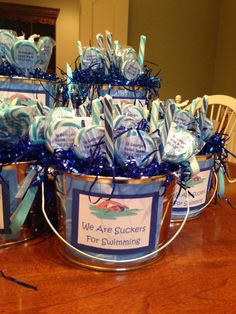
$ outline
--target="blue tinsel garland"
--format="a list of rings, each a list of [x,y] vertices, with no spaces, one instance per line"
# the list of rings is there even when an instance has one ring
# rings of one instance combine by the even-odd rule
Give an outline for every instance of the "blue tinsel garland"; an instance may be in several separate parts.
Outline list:
[[[143,73],[139,76],[137,80],[127,80],[122,74],[119,69],[113,66],[109,69],[109,73],[106,74],[103,66],[94,71],[92,66],[87,69],[81,69],[81,66],[77,67],[77,65],[73,75],[72,83],[78,84],[78,95],[73,99],[77,107],[83,103],[88,95],[91,87],[106,85],[113,86],[119,86],[127,89],[131,91],[138,87],[143,88],[147,91],[150,99],[154,96],[158,96],[158,90],[160,87],[160,78],[157,77],[159,73],[154,76],[150,76],[152,71],[145,66]]]

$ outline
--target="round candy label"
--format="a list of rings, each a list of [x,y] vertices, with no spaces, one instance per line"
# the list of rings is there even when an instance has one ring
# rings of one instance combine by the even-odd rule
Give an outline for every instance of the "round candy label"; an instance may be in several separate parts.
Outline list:
[[[135,160],[138,166],[144,167],[151,163],[152,159],[153,161],[154,154],[151,153],[155,150],[155,146],[153,141],[149,134],[143,131],[130,130],[117,138],[115,142],[115,157],[118,163],[122,164],[126,164],[128,160]]]
[[[142,70],[139,64],[136,60],[129,59],[124,62],[122,66],[122,73],[127,80],[137,80],[140,75],[142,71]]]
[[[77,156],[82,159],[86,159],[92,156],[94,156],[94,157],[99,154],[105,154],[104,130],[104,128],[99,126],[89,126],[91,127],[86,127],[80,130],[75,138],[74,143],[74,150]]]
[[[13,59],[18,67],[20,68],[27,69],[33,69],[36,64],[38,60],[38,50],[34,43],[30,42],[26,40],[21,40],[17,42],[16,42],[14,46],[12,48]]]
[[[167,142],[164,148],[164,150],[163,159],[177,163],[188,160],[195,152],[196,146],[196,138],[188,131],[184,129],[179,127],[173,122],[172,121],[171,127],[168,134]]]
[[[84,52],[82,62],[82,68],[86,69],[91,67],[91,70],[95,70],[100,67],[101,67],[102,63],[102,57],[101,53],[97,48],[91,47],[89,48],[87,48]]]
[[[81,127],[80,126],[77,122],[72,119],[63,119],[63,120],[53,123],[47,130],[45,134],[46,144],[49,149],[53,152],[56,149],[60,149],[67,150],[73,145],[76,134],[77,134]]]

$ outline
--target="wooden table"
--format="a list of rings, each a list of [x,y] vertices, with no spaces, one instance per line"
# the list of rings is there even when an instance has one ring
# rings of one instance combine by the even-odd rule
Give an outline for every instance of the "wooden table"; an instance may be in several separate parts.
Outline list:
[[[93,313],[125,313],[132,314],[143,313],[147,314],[152,313],[197,313],[236,313],[236,210],[232,209],[224,200],[220,200],[218,204],[209,206],[200,218],[187,223],[180,235],[167,250],[165,255],[160,261],[153,265],[139,270],[119,273],[111,272],[99,272],[82,268],[77,268],[65,263],[57,252],[54,245],[54,237],[42,238],[24,245],[19,245],[9,249],[0,251],[0,262],[1,268],[8,275],[37,286],[37,291],[25,288],[0,277],[0,305],[1,313]],[[236,206],[235,190],[236,184],[227,187],[227,193],[230,197],[230,201]],[[236,175],[235,167],[231,175]]]

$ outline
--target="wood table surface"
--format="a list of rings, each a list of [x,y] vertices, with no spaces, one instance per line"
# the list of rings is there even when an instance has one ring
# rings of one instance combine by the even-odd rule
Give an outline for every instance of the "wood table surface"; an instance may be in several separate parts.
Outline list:
[[[90,314],[109,313],[113,314],[120,313],[136,314],[140,313],[197,313],[236,313],[236,209],[231,208],[223,198],[216,204],[212,204],[203,212],[199,218],[188,222],[181,233],[168,248],[163,258],[153,265],[142,269],[125,272],[101,272],[73,266],[65,262],[56,250],[54,237],[43,237],[25,244],[12,247],[6,250],[0,250],[0,268],[8,275],[37,286],[38,290],[28,289],[0,277],[0,313],[73,313]],[[232,204],[236,207],[236,184],[231,184],[227,189],[227,194]],[[231,169],[231,175],[236,175],[236,167]],[[175,229],[172,225],[170,234]]]

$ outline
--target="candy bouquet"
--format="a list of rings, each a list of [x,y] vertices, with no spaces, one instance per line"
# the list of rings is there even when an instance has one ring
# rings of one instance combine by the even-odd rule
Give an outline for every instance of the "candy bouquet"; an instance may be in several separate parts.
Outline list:
[[[46,74],[49,63],[52,53],[55,42],[52,38],[45,36],[39,37],[41,36],[35,34],[30,36],[29,39],[25,39],[25,35],[19,36],[14,31],[5,29],[0,29],[0,74],[3,75],[10,76],[37,77],[49,79],[55,78],[55,75],[45,76]],[[38,39],[37,44],[35,41],[36,37]]]
[[[137,102],[140,106],[145,108],[151,98],[158,93],[158,89],[160,85],[160,79],[157,77],[151,77],[151,72],[144,64],[144,58],[146,38],[143,34],[140,38],[140,45],[138,54],[132,47],[122,47],[117,40],[113,42],[112,33],[106,30],[106,48],[104,42],[104,38],[102,34],[96,34],[98,47],[83,47],[80,41],[77,42],[80,63],[76,62],[76,67],[72,75],[67,71],[68,76],[71,80],[72,85],[68,88],[74,105],[77,109],[81,106],[90,111],[91,101],[96,98],[110,94],[113,98],[113,102],[117,103],[117,110],[124,104]]]
[[[173,220],[187,220],[188,195],[190,200],[190,218],[195,218],[206,204],[206,197],[210,190],[214,170],[219,173],[222,166],[222,153],[224,149],[224,139],[220,137],[221,144],[219,149],[219,134],[214,133],[213,122],[206,118],[207,106],[207,96],[203,100],[203,104],[199,109],[199,99],[194,99],[188,110],[180,109],[177,103],[170,99],[164,102],[156,98],[149,107],[144,108],[135,102],[122,105],[117,109],[117,100],[107,94],[91,101],[91,114],[87,106],[84,111],[71,108],[58,107],[50,111],[45,120],[44,134],[46,147],[54,156],[54,171],[58,174],[65,174],[57,186],[61,188],[60,195],[62,205],[63,227],[61,233],[57,234],[69,248],[62,248],[63,255],[76,263],[92,267],[112,268],[119,269],[121,264],[126,269],[142,266],[160,257],[159,251],[164,247],[159,244],[166,241],[166,234],[163,230],[168,230],[171,213]],[[179,180],[175,193],[173,210],[172,205],[176,176]],[[131,236],[129,230],[137,230]],[[145,238],[150,242],[154,245],[147,245]],[[198,190],[193,189],[198,184]]]
[[[176,133],[176,127],[175,123],[177,123],[177,131],[181,128],[188,129],[198,142],[194,139],[195,144],[188,140],[191,149],[196,149],[196,157],[189,159],[189,169],[192,174],[192,178],[188,178],[185,171],[182,171],[184,174],[182,183],[189,188],[189,192],[190,196],[189,200],[190,208],[190,212],[188,219],[196,218],[211,202],[216,194],[220,197],[222,197],[224,193],[224,173],[227,177],[226,162],[228,154],[234,155],[226,149],[225,145],[229,137],[223,132],[224,126],[220,133],[215,132],[215,127],[212,121],[206,117],[208,105],[208,97],[194,99],[190,105],[184,104],[184,110],[180,109],[178,103],[174,110],[172,128],[175,127],[175,132],[170,134],[170,143],[175,141]],[[180,185],[176,190],[175,200],[172,213],[172,220],[181,220],[185,217],[187,204],[186,203],[186,191],[182,190]],[[181,167],[184,169],[185,163],[181,163]],[[212,193],[209,192],[214,184],[214,187]],[[215,178],[216,182],[212,181],[213,177]],[[226,122],[230,123],[226,118]],[[182,141],[185,141],[184,136]]]
[[[122,49],[118,43],[110,49],[108,44],[106,51],[102,46],[102,36],[98,34],[99,47],[81,48],[81,42],[78,43],[81,65],[73,72],[67,64],[67,89],[69,101],[69,106],[51,109],[44,119],[44,131],[40,131],[42,124],[35,124],[34,134],[41,134],[46,147],[53,157],[50,169],[56,177],[56,185],[61,205],[62,225],[60,234],[54,230],[59,238],[67,245],[68,249],[62,248],[63,254],[73,261],[91,267],[118,268],[123,262],[124,268],[132,268],[146,264],[160,257],[160,252],[167,244],[166,237],[170,219],[175,183],[181,177],[186,181],[200,170],[195,155],[200,152],[205,143],[201,133],[203,129],[193,116],[177,108],[176,103],[170,100],[163,104],[158,99],[150,103],[150,98],[156,94],[159,86],[159,79],[150,77],[150,71],[143,67],[143,56],[144,52],[143,41],[145,37],[141,36],[139,57],[135,58],[135,52],[132,48]],[[139,92],[144,93],[145,97],[139,99]],[[108,43],[111,34],[107,32]],[[127,94],[127,90],[133,95]]]
[[[30,100],[18,97],[14,98],[4,98],[0,104],[0,157],[1,171],[0,178],[1,196],[0,219],[0,247],[28,240],[41,231],[45,226],[40,208],[40,203],[41,195],[39,188],[42,180],[47,181],[47,177],[44,172],[45,164],[48,159],[47,151],[40,141],[41,133],[34,132],[39,130],[39,126],[43,124],[43,116],[49,111],[48,107],[44,106],[35,100]]]
[[[49,95],[53,94],[55,86],[55,75],[46,73],[47,69],[55,42],[49,37],[41,37],[38,35],[31,35],[27,41],[24,35],[18,37],[15,31],[4,29],[0,29],[0,76],[1,93],[0,104],[0,158],[1,170],[0,187],[1,191],[0,222],[0,247],[24,241],[30,238],[42,230],[44,224],[39,205],[41,198],[39,188],[41,180],[47,181],[47,177],[44,172],[46,168],[45,163],[48,159],[48,153],[40,139],[41,135],[34,131],[37,124],[37,131],[43,123],[43,117],[49,109],[45,104],[51,103]],[[34,40],[38,38],[37,44]],[[43,104],[40,103],[39,98]]]

